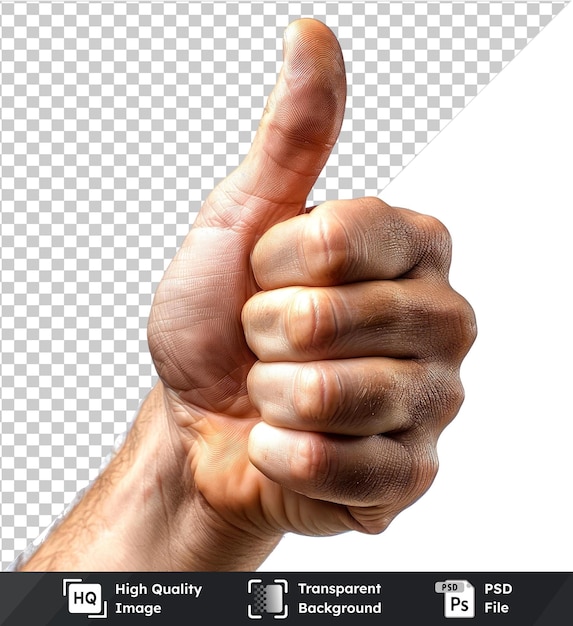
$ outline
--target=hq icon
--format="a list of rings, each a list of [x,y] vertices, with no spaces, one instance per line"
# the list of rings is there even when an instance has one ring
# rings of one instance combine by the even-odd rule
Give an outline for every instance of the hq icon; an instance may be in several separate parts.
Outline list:
[[[107,601],[103,601],[101,584],[97,583],[85,583],[80,579],[63,579],[63,595],[68,598],[68,611],[72,614],[84,614],[91,618],[107,618]]]

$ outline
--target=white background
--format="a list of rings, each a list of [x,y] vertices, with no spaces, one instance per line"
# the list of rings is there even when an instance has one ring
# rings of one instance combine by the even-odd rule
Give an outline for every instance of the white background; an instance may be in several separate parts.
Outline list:
[[[380,195],[387,203],[434,215],[446,224],[455,240],[451,284],[471,302],[477,314],[479,336],[462,369],[467,398],[456,420],[446,429],[439,443],[441,468],[435,483],[425,496],[395,519],[386,532],[376,537],[353,534],[321,539],[288,536],[262,566],[261,570],[374,571],[571,571],[573,567],[573,330],[572,270],[573,266],[573,8],[568,5]]]

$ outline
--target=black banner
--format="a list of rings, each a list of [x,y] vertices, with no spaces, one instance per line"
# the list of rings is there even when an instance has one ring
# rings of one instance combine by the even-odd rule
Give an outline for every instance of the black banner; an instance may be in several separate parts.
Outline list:
[[[406,573],[312,572],[196,573],[34,573],[4,572],[0,574],[0,626],[130,625],[135,624],[163,625],[214,624],[252,625],[276,623],[310,625],[330,624],[359,626],[372,624],[397,626],[450,624],[465,620],[471,625],[530,626],[567,626],[573,624],[573,573],[464,572]]]

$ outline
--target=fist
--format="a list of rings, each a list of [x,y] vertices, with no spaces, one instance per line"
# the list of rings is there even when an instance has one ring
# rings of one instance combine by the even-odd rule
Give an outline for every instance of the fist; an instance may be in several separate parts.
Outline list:
[[[307,497],[346,505],[362,531],[377,532],[429,487],[437,471],[436,445],[439,434],[459,410],[464,395],[458,369],[476,334],[472,308],[448,285],[451,245],[449,234],[441,223],[432,218],[389,206],[375,197],[355,200],[328,202],[269,229],[258,241],[251,258],[254,277],[261,289],[246,304],[241,315],[248,345],[258,359],[247,378],[249,397],[262,419],[250,434],[249,451],[251,461],[270,479]]]
[[[458,369],[476,334],[472,308],[448,284],[451,244],[447,230],[434,219],[369,198],[327,202],[307,212],[306,199],[338,137],[344,114],[346,83],[341,49],[331,30],[316,20],[297,20],[285,32],[284,64],[249,152],[242,164],[213,190],[157,289],[148,327],[149,346],[161,381],[169,422],[167,433],[171,450],[183,450],[182,478],[195,499],[199,517],[228,537],[237,529],[257,537],[278,537],[286,531],[323,536],[352,529],[377,533],[430,486],[437,468],[436,441],[442,429],[457,414],[463,395]]]

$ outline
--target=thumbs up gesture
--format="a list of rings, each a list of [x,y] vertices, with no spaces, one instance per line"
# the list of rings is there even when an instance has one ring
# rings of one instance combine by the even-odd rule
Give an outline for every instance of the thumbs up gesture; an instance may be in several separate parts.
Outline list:
[[[387,205],[376,197],[329,201],[307,211],[305,202],[337,139],[344,115],[346,88],[343,56],[334,34],[319,21],[304,18],[289,25],[284,38],[284,63],[252,145],[242,164],[211,192],[157,289],[148,324],[148,341],[160,381],[146,399],[122,449],[85,499],[30,563],[29,569],[256,569],[286,532],[326,536],[350,530],[377,534],[431,485],[437,470],[436,443],[441,431],[458,412],[464,395],[458,370],[476,335],[472,307],[448,285],[451,241],[445,226],[433,218]]]
[[[398,512],[413,502],[429,487],[437,471],[436,442],[440,432],[459,410],[463,393],[458,374],[460,364],[474,338],[474,319],[469,305],[449,287],[450,239],[444,227],[432,218],[389,206],[377,198],[326,202],[307,213],[304,204],[336,141],[344,115],[346,87],[343,57],[333,33],[321,22],[304,18],[289,25],[284,38],[284,63],[251,148],[243,163],[212,191],[158,289],[149,324],[149,344],[173,421],[170,435],[183,443],[196,495],[222,522],[256,536],[279,536],[288,531],[322,536],[352,529],[373,533],[382,531]]]

